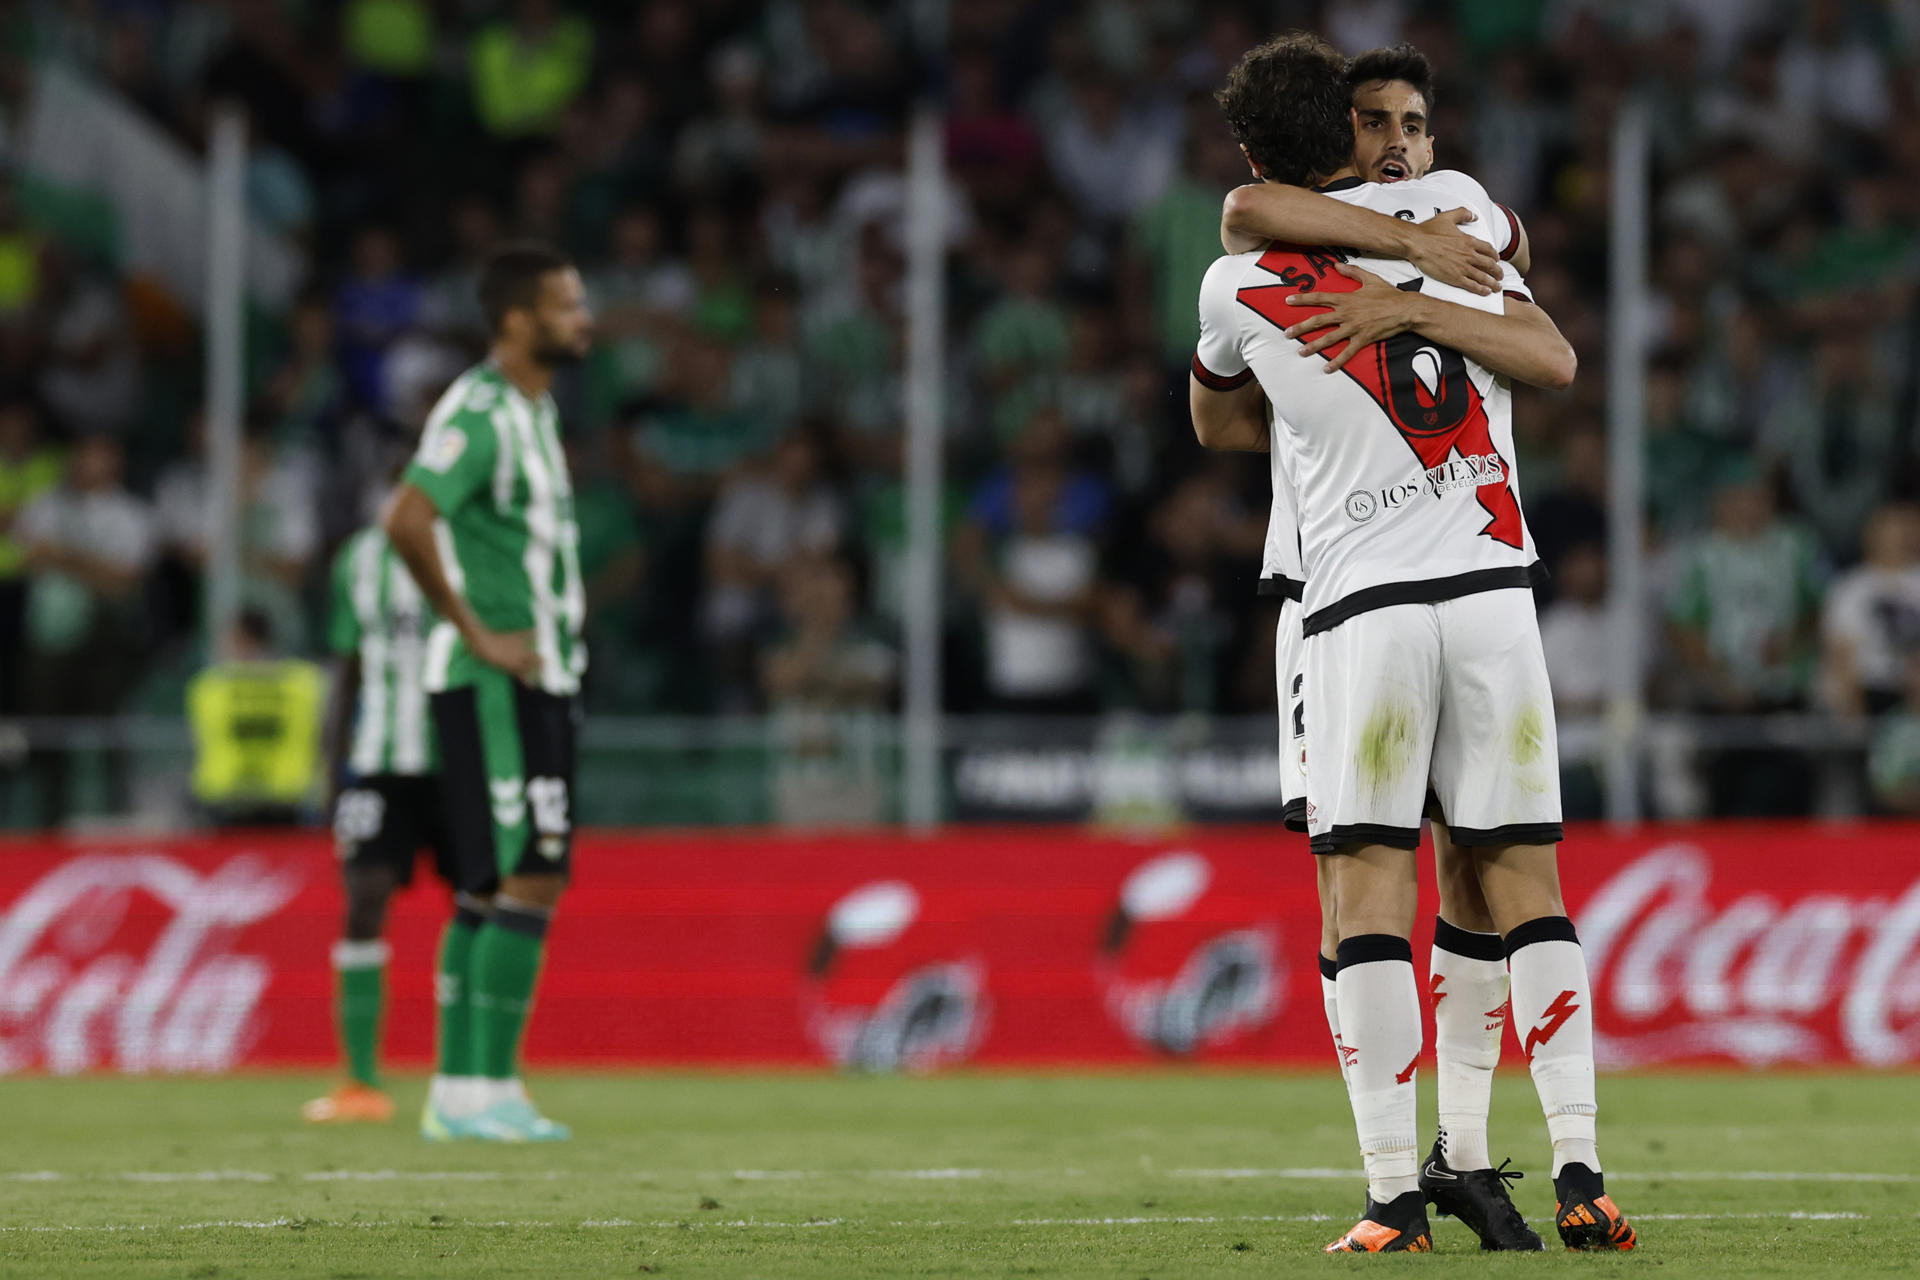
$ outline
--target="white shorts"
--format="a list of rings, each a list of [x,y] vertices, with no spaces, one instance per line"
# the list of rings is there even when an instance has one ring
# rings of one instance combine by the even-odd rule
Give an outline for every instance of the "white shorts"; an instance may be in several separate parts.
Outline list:
[[[1430,788],[1455,845],[1552,844],[1563,838],[1554,707],[1530,590],[1498,589],[1431,604],[1396,605],[1362,613],[1306,640],[1305,693],[1313,724],[1312,784],[1308,818],[1313,852],[1323,854],[1365,843],[1415,850]]]
[[[1306,832],[1307,784],[1305,766],[1305,747],[1302,606],[1298,600],[1286,599],[1281,602],[1275,637],[1277,704],[1279,711],[1279,773],[1285,825],[1291,830]]]

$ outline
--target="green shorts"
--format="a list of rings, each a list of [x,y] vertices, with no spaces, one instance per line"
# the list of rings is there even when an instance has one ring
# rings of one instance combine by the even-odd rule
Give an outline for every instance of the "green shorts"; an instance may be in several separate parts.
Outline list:
[[[468,683],[431,695],[432,715],[440,743],[447,826],[460,890],[479,895],[492,894],[507,875],[569,875],[572,833],[571,802],[580,711],[577,697],[556,695],[529,688],[504,672],[488,668]]]

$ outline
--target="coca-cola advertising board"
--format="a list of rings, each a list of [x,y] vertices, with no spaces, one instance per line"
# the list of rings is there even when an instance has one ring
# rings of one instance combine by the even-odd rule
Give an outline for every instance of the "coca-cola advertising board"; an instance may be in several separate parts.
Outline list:
[[[767,832],[585,833],[577,849],[577,880],[556,921],[528,1049],[537,1064],[832,1064],[865,1070],[922,1070],[953,1064],[1322,1063],[1331,1059],[1316,981],[1317,909],[1305,840],[1274,828],[1199,827],[1151,837],[1074,828],[952,828],[925,838],[890,832],[805,836]],[[1568,896],[1594,974],[1599,1052],[1610,1067],[1688,1063],[1913,1065],[1920,1062],[1920,825],[1731,825],[1571,831],[1560,857]],[[336,860],[322,834],[196,836],[131,842],[0,841],[0,1072],[216,1072],[242,1066],[323,1064],[334,1059],[329,955],[342,915]],[[424,1065],[432,1039],[432,958],[447,899],[424,869],[392,911],[387,1057]]]

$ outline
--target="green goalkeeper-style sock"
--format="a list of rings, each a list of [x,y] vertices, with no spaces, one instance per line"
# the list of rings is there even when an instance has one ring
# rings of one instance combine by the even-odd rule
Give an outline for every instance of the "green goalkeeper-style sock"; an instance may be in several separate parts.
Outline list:
[[[338,1032],[351,1080],[371,1087],[377,1085],[377,1069],[384,1002],[385,972],[390,950],[385,940],[340,940],[333,945],[332,959],[337,979],[335,1004]]]
[[[505,1080],[517,1077],[519,1047],[539,973],[548,921],[546,914],[524,904],[496,899],[475,941],[471,965],[472,985],[473,1073],[492,1080]]]
[[[443,1077],[460,1078],[476,1074],[472,1046],[471,975],[474,946],[485,919],[485,905],[462,897],[456,900],[456,910],[443,931],[436,974],[437,1034],[437,1073]]]

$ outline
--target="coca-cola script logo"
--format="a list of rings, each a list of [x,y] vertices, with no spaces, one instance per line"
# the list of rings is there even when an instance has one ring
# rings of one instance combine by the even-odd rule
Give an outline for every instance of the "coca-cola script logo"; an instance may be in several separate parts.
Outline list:
[[[254,1033],[255,1013],[273,972],[265,958],[231,952],[236,933],[267,918],[287,903],[299,888],[300,878],[242,854],[204,875],[161,853],[89,854],[66,862],[40,879],[0,914],[0,1075],[40,1066],[59,1074],[108,1065],[127,1071],[222,1071],[234,1065]]]
[[[1751,891],[1721,905],[1711,900],[1712,860],[1698,846],[1678,844],[1658,848],[1621,869],[1580,910],[1579,927],[1597,996],[1596,1054],[1603,1065],[1628,1066],[1690,1057],[1724,1056],[1752,1065],[1844,1058],[1886,1067],[1920,1060],[1920,880],[1889,886],[1894,898],[1811,893],[1792,899]]]

